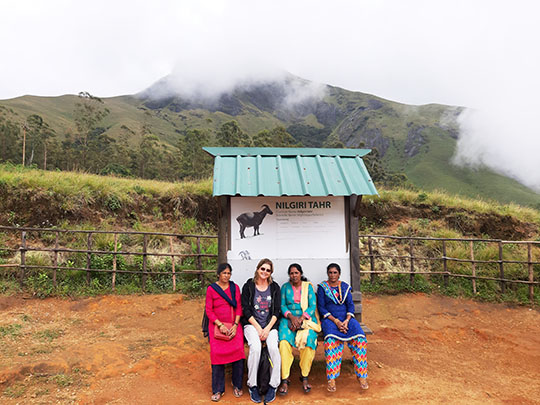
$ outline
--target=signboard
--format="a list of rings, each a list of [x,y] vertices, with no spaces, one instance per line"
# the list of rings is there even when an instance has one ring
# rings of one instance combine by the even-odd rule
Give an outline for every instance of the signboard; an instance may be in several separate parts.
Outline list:
[[[275,271],[274,278],[281,284],[288,280],[287,271],[288,265],[295,262],[301,264],[305,274],[312,282],[317,283],[326,279],[326,266],[332,262],[338,262],[342,267],[342,280],[350,282],[349,257],[346,236],[344,197],[327,196],[323,197],[296,196],[294,197],[231,197],[231,248],[228,252],[228,260],[233,267],[233,281],[241,283],[253,276],[258,260],[266,257],[274,261]]]

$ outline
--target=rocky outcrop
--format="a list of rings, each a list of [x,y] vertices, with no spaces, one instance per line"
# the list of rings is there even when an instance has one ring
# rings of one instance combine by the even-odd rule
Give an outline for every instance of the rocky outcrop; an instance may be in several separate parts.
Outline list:
[[[458,119],[460,115],[465,109],[461,107],[448,107],[441,116],[439,122],[437,126],[447,132],[449,136],[457,140],[459,136],[459,126]]]
[[[426,137],[421,132],[426,128],[423,126],[415,125],[410,121],[407,126],[409,127],[406,142],[404,148],[404,152],[406,156],[410,157],[414,156],[420,152],[422,146],[427,142]]]
[[[337,130],[337,134],[340,140],[348,147],[358,147],[360,143],[363,143],[366,148],[377,148],[381,156],[384,156],[390,145],[390,140],[384,137],[380,128],[370,123],[370,116],[368,111],[364,108],[359,108],[341,123]]]

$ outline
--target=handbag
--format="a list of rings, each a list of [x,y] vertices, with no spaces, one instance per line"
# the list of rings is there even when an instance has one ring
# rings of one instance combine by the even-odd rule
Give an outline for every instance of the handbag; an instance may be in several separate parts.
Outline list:
[[[205,310],[204,309],[203,316],[201,323],[201,328],[203,335],[203,337],[208,338],[209,336],[209,320]]]
[[[258,370],[257,373],[257,386],[259,390],[259,395],[263,396],[268,392],[269,384],[273,367],[269,354],[266,342],[262,342],[261,352]]]
[[[219,325],[214,325],[214,338],[219,340],[230,341],[233,337],[234,336],[227,335],[221,332],[218,326]],[[222,324],[227,327],[226,328],[230,330],[234,324],[233,322],[222,322]],[[231,318],[234,319],[234,314],[232,306],[231,307]]]

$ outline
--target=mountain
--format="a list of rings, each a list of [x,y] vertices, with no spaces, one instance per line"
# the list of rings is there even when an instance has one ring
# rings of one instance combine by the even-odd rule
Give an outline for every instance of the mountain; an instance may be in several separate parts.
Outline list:
[[[475,170],[454,166],[451,162],[459,132],[456,119],[464,108],[434,104],[418,106],[402,104],[364,93],[349,91],[338,87],[316,84],[289,74],[271,80],[245,81],[213,94],[211,90],[192,86],[188,89],[178,84],[173,76],[167,76],[138,94],[102,99],[110,112],[102,122],[103,133],[114,139],[122,139],[133,147],[140,144],[143,134],[142,127],[156,135],[163,148],[175,148],[187,129],[204,129],[214,133],[224,123],[235,120],[244,131],[253,136],[261,130],[284,126],[293,137],[307,147],[318,147],[342,142],[346,147],[364,146],[377,149],[384,165],[391,170],[405,173],[414,185],[427,190],[440,189],[456,194],[493,199],[503,203],[514,202],[524,205],[540,206],[540,195],[514,180],[487,169]],[[66,95],[58,97],[45,97],[27,96],[0,101],[0,119],[22,122],[30,114],[39,114],[54,129],[59,138],[75,131],[74,108],[78,96]]]

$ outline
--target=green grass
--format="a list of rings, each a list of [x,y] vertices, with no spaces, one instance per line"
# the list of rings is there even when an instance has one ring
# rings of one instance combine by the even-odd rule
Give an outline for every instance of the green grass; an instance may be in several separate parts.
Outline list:
[[[532,305],[540,306],[540,289],[536,288],[535,294],[533,303],[529,300],[528,291],[528,287],[514,284],[507,283],[507,290],[503,295],[500,290],[500,286],[498,282],[489,280],[476,280],[477,290],[475,295],[472,288],[472,281],[464,278],[459,278],[449,277],[447,286],[445,285],[443,277],[438,275],[429,276],[421,275],[415,275],[413,284],[410,283],[410,279],[408,274],[386,274],[388,275],[378,276],[373,283],[366,279],[361,279],[361,291],[367,293],[396,295],[403,293],[415,293],[440,294],[458,298],[469,298],[487,302],[511,303],[519,305]]]
[[[427,191],[418,191],[407,189],[401,189],[389,190],[382,188],[378,188],[379,196],[364,196],[363,201],[367,204],[396,204],[412,206],[421,205],[435,207],[442,207],[451,208],[478,213],[492,213],[503,216],[509,215],[521,221],[535,223],[540,226],[540,211],[536,209],[524,206],[514,203],[503,204],[496,201],[479,198],[471,198],[461,195],[452,194],[448,192],[439,190]]]
[[[35,189],[43,189],[49,193],[78,198],[72,203],[81,202],[89,203],[106,198],[114,197],[120,204],[132,201],[132,194],[145,195],[149,197],[172,197],[187,194],[211,195],[212,179],[195,182],[169,182],[153,180],[133,179],[128,179],[74,172],[67,172],[45,171],[37,169],[23,168],[17,165],[0,164],[0,186],[5,187]]]
[[[14,338],[19,337],[22,326],[21,324],[10,324],[6,325],[0,326],[0,338],[3,338],[8,337],[13,339]]]
[[[504,260],[511,263],[504,263],[504,278],[510,281],[505,282],[506,292],[503,291],[501,282],[494,280],[476,279],[476,292],[474,292],[472,279],[458,276],[472,276],[473,268],[471,263],[453,260],[454,259],[467,260],[471,258],[470,241],[446,241],[446,271],[457,276],[448,276],[447,283],[441,274],[414,274],[414,283],[410,284],[410,274],[396,274],[396,272],[410,272],[410,241],[393,239],[373,238],[372,243],[377,256],[374,263],[375,270],[383,273],[376,275],[374,284],[367,275],[363,275],[362,291],[391,294],[403,292],[435,292],[451,296],[471,298],[494,302],[509,302],[519,304],[540,304],[540,289],[536,286],[532,303],[529,296],[529,286],[517,283],[512,283],[511,280],[528,281],[528,250],[526,244],[504,244],[502,252]],[[414,267],[416,272],[435,273],[444,271],[442,256],[442,242],[438,240],[420,240],[414,240],[413,246],[415,258]],[[473,242],[474,259],[485,263],[476,263],[475,269],[477,277],[500,278],[499,257],[499,246],[497,242],[484,242]],[[420,220],[416,220],[397,229],[397,234],[412,235],[419,229],[424,233],[434,232],[433,236],[438,236],[436,227],[432,230],[433,222],[417,225]],[[532,246],[532,261],[540,260],[540,246]],[[369,271],[371,267],[368,258],[361,258],[360,264],[362,271]],[[540,279],[540,265],[533,265],[534,279]],[[366,250],[366,240],[361,238],[362,250]],[[461,237],[461,235],[444,235],[444,237]],[[428,258],[433,260],[419,259]]]
[[[45,329],[47,330],[40,331],[35,334],[36,338],[37,338],[42,341],[51,342],[56,339],[60,337],[63,333],[63,330],[59,329]]]
[[[50,377],[50,381],[54,382],[55,383],[60,387],[62,388],[67,387],[73,385],[73,381],[74,383],[73,377],[65,374],[58,374]]]
[[[24,395],[26,391],[26,387],[22,385],[14,385],[16,386],[11,386],[6,388],[3,393],[3,395],[9,398],[18,398]]]
[[[446,193],[458,195],[475,199],[489,199],[504,204],[516,203],[525,206],[540,207],[540,195],[512,179],[496,173],[486,168],[482,168],[475,170],[456,166],[451,163],[455,148],[455,140],[440,130],[432,129],[426,131],[429,144],[424,146],[420,153],[409,159],[400,158],[395,149],[385,156],[385,161],[394,170],[404,172],[412,183],[423,190],[429,191],[444,189]]]

